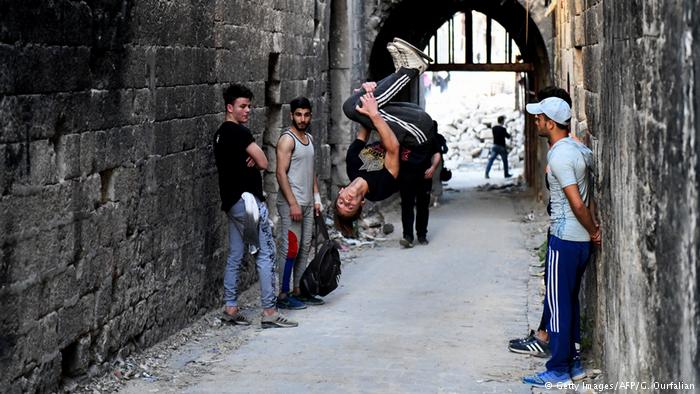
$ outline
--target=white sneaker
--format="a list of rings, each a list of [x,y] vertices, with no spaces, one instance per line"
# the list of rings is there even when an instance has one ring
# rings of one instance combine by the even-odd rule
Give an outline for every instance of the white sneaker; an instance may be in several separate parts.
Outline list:
[[[394,38],[393,45],[398,52],[397,56],[393,56],[395,65],[398,62],[401,67],[417,69],[421,73],[425,71],[432,59],[424,53],[409,43],[399,38]]]
[[[398,71],[401,67],[402,66],[400,58],[400,54],[398,50],[393,43],[394,42],[391,42],[387,44],[387,49],[392,58],[393,63],[396,71]]]

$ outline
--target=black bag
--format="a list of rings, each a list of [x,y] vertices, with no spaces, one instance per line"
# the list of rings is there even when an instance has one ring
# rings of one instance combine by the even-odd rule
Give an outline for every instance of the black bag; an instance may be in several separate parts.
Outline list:
[[[451,170],[448,169],[443,167],[440,174],[440,179],[442,182],[446,182],[450,180],[452,178],[452,174]]]
[[[302,293],[312,296],[325,296],[337,288],[341,273],[341,263],[337,243],[329,238],[328,232],[322,216],[315,216],[315,257],[308,265],[301,278],[300,286]],[[318,228],[325,239],[320,249],[318,247]]]

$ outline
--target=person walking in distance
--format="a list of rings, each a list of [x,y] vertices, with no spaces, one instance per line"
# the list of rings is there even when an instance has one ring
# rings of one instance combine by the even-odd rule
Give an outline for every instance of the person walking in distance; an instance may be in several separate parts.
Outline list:
[[[503,125],[506,117],[502,115],[497,118],[498,124],[492,128],[493,140],[493,144],[486,168],[485,176],[486,180],[490,178],[489,174],[493,163],[497,156],[500,156],[503,164],[504,172],[504,177],[507,178],[511,177],[508,165],[508,153],[506,143],[506,138],[510,140],[511,136]]]

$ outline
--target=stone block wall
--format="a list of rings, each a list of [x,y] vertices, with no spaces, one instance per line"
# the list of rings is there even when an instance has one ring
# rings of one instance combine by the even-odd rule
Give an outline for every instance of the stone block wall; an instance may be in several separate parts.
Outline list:
[[[698,166],[700,127],[697,119],[700,102],[700,3],[694,0],[682,2],[659,1],[576,0],[562,2],[556,11],[569,15],[570,22],[558,25],[558,33],[571,38],[558,44],[557,55],[574,59],[558,63],[557,78],[562,86],[571,81],[576,116],[585,115],[585,126],[578,125],[590,135],[590,143],[597,157],[596,186],[604,245],[588,272],[585,292],[587,317],[592,327],[594,352],[601,362],[608,381],[642,381],[699,383],[700,379],[700,234]],[[583,61],[582,73],[575,68],[579,50]],[[664,387],[649,387],[656,393]]]
[[[212,134],[223,119],[222,87],[234,81],[249,85],[256,95],[250,128],[274,164],[274,145],[281,126],[288,124],[288,101],[299,94],[309,96],[314,104],[313,132],[320,145],[319,168],[331,167],[325,127],[328,122],[328,4],[322,0],[196,0],[185,2],[138,0],[91,2],[64,0],[13,0],[0,3],[0,232],[0,387],[10,392],[53,391],[65,378],[100,372],[115,355],[155,343],[221,303],[223,270],[227,248],[226,221],[219,207],[217,175],[210,143]],[[277,191],[273,165],[266,174],[265,188],[273,202]],[[249,260],[242,277],[244,287],[257,279]],[[319,171],[325,191],[330,173]]]

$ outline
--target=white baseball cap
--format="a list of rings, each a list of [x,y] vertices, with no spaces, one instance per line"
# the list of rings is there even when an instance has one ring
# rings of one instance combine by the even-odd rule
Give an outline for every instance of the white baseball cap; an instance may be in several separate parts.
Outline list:
[[[544,114],[549,118],[559,124],[564,125],[568,125],[571,117],[571,109],[567,102],[560,98],[556,97],[548,97],[538,103],[527,104],[526,107],[527,112],[534,115],[540,114]]]

